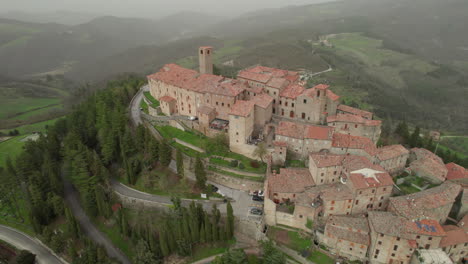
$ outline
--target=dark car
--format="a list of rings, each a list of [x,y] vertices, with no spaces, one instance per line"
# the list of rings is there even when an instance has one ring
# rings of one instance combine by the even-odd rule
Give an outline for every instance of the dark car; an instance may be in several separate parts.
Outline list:
[[[256,208],[252,208],[250,211],[251,214],[256,215],[261,215],[263,214],[263,210]]]
[[[210,184],[209,187],[211,188],[212,192],[216,192],[220,189],[219,188],[212,184]]]
[[[263,202],[264,201],[263,197],[262,197],[255,195],[253,196],[252,197],[253,202],[254,201]]]

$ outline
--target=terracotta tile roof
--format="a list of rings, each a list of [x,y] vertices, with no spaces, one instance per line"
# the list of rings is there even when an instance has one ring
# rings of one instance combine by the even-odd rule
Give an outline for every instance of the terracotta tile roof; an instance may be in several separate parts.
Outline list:
[[[372,120],[366,119],[361,116],[356,115],[352,114],[345,114],[339,113],[336,115],[328,116],[327,119],[327,123],[336,122],[354,123],[361,124],[367,126],[377,126],[381,125],[382,121],[378,120]]]
[[[251,97],[251,101],[255,103],[255,105],[257,105],[263,108],[267,108],[273,101],[273,98],[269,95],[265,93],[264,93],[256,95],[252,99]]]
[[[327,221],[327,225],[329,224],[340,227],[349,228],[350,228],[364,232],[370,232],[369,224],[367,218],[363,216],[352,216],[338,215],[334,215],[329,217]]]
[[[377,233],[378,233],[395,237],[400,237],[409,240],[414,240],[415,235],[436,236],[442,237],[445,236],[445,232],[438,222],[434,220],[430,220],[412,221],[406,219],[400,216],[395,215],[391,212],[377,211],[369,211],[368,213],[369,223]]]
[[[342,111],[342,112],[356,115],[361,116],[367,119],[372,119],[373,115],[373,113],[356,108],[341,104],[337,107],[337,110]]]
[[[273,78],[284,78],[292,82],[295,82],[299,76],[297,72],[296,72],[261,66],[256,66],[240,71],[237,78],[241,78],[266,84]]]
[[[308,139],[327,140],[331,140],[333,133],[333,128],[332,127],[312,125],[305,125],[298,123],[286,121],[281,121],[278,126],[276,134],[282,136],[294,138],[299,139]]]
[[[330,90],[327,90],[326,94],[329,99],[333,101],[336,101],[341,97],[337,95]]]
[[[287,147],[287,143],[283,141],[273,141],[273,144],[274,146]]]
[[[280,89],[280,90],[287,86],[290,82],[290,81],[284,78],[276,78],[277,77],[270,79],[270,80],[267,84],[267,86],[275,88]]]
[[[433,188],[405,196],[393,197],[390,198],[390,207],[394,208],[397,214],[409,219],[425,219],[423,218],[438,219],[441,217],[436,209],[453,203],[461,190],[461,186],[450,182],[446,182],[441,185]]]
[[[399,157],[400,156],[409,154],[409,150],[408,150],[404,147],[401,145],[389,145],[391,146],[386,146],[379,148],[378,149],[377,158],[381,161],[383,161]]]
[[[269,191],[275,193],[299,193],[304,192],[307,187],[310,187],[316,185],[308,169],[302,168],[281,168],[279,174],[273,174],[268,177]]]
[[[448,171],[447,176],[447,180],[452,180],[457,179],[468,178],[468,170],[461,166],[452,162],[445,165]]]
[[[368,153],[369,155],[373,156],[377,153],[377,149],[373,142],[368,138],[364,137],[357,136],[353,136],[339,133],[334,133],[333,138],[332,146],[338,148],[339,148],[362,149]]]
[[[246,117],[249,113],[253,112],[255,103],[251,101],[237,100],[235,104],[231,107],[230,115],[233,115]]]
[[[248,80],[257,82],[265,84],[271,79],[271,76],[263,74],[250,72],[248,71],[240,71],[237,77],[240,78],[246,79]]]
[[[331,86],[324,84],[319,84],[315,86],[314,85],[313,89],[325,90],[329,88]]]
[[[324,185],[320,185],[325,187],[321,188],[320,197],[325,201],[336,201],[349,200],[354,198],[354,197],[351,191],[348,186],[340,183],[336,183],[338,184]]]
[[[327,225],[325,231],[326,235],[331,235],[336,238],[339,239],[363,245],[367,245],[367,247],[370,243],[370,239],[369,234],[352,231],[348,230],[350,229],[340,227],[336,227],[332,225]]]
[[[441,241],[439,247],[446,247],[461,244],[468,243],[468,235],[467,231],[459,227],[452,225],[447,225],[442,227],[445,229],[446,235]]]
[[[441,181],[445,181],[448,171],[442,159],[430,151],[426,149],[420,148],[412,148],[410,154],[411,159],[417,158],[410,163],[410,169],[421,174],[429,174],[436,177]]]
[[[181,88],[202,93],[209,93],[227,96],[236,96],[245,90],[246,86],[240,81],[209,74],[200,74],[193,70],[184,68],[175,64],[167,64],[158,72],[148,76],[147,78],[150,79],[155,80]]]
[[[381,171],[385,170],[381,167],[381,166],[373,164],[367,157],[355,155],[346,155],[344,160],[343,160],[342,164],[346,171],[350,172],[366,168],[369,168]]]
[[[176,99],[170,96],[163,96],[159,98],[159,101],[165,102],[169,102],[177,100]]]
[[[293,99],[298,98],[296,97],[300,95],[305,91],[305,87],[302,86],[297,84],[290,84],[280,93],[280,97],[292,98]]]
[[[337,166],[341,166],[343,161],[346,156],[344,155],[339,155],[324,153],[311,153],[310,152],[309,157],[314,163],[318,168],[328,167]]]
[[[379,171],[367,168],[359,170],[350,173],[349,179],[353,184],[354,188],[358,189],[373,188],[387,186],[393,186],[394,182],[390,175],[384,171]]]
[[[210,114],[214,111],[215,111],[215,109],[211,107],[207,106],[202,106],[198,108],[198,112],[201,114],[209,115]]]

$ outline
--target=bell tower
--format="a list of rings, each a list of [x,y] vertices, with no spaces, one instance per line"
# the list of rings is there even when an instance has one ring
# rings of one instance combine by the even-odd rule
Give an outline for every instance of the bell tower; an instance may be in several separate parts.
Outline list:
[[[212,52],[213,48],[210,46],[204,46],[199,48],[199,72],[202,74],[213,74]]]

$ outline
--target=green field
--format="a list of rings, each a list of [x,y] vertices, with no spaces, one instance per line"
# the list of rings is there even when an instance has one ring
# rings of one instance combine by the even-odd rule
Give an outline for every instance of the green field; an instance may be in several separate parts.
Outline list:
[[[29,134],[33,132],[45,132],[47,126],[53,125],[56,121],[62,118],[62,117],[54,119],[53,119],[41,122],[26,125],[15,128],[13,128],[18,130],[20,134]],[[0,132],[7,133],[13,129],[2,129]]]
[[[455,151],[460,157],[461,158],[467,158],[468,156],[468,137],[449,137],[445,138],[442,138],[441,142],[439,145],[439,149],[443,149],[445,152],[449,147],[451,151]]]
[[[0,167],[4,166],[8,156],[13,159],[19,154],[20,154],[23,148],[22,147],[24,146],[25,142],[20,141],[27,136],[23,135],[21,136],[14,137],[2,142],[0,142]]]
[[[414,56],[383,48],[382,45],[383,41],[381,40],[366,37],[359,33],[342,33],[329,38],[329,42],[333,45],[333,48],[326,48],[334,51],[339,56],[350,57],[358,61],[366,67],[367,73],[396,88],[401,88],[405,87],[405,81],[400,74],[406,71],[416,71],[423,74],[436,70],[437,67],[429,63]]]
[[[5,119],[11,114],[24,113],[36,109],[44,107],[51,105],[59,104],[61,100],[58,98],[33,98],[29,97],[15,98],[7,98],[2,96],[0,99],[0,119]]]

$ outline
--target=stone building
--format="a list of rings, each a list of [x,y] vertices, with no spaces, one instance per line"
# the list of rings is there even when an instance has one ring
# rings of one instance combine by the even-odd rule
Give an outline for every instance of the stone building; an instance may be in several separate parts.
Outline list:
[[[445,223],[455,201],[461,190],[461,186],[447,182],[439,186],[409,195],[395,197],[391,197],[389,202],[388,211],[395,213],[395,214],[410,220],[433,219],[441,223]]]
[[[363,216],[341,216],[335,215],[329,217],[325,225],[324,234],[321,242],[325,245],[336,255],[346,257],[347,259],[365,261],[368,249],[370,244],[369,227],[367,218]]]
[[[387,208],[389,199],[392,193],[394,183],[391,177],[383,168],[378,165],[374,165],[371,161],[364,157],[351,155],[346,157],[343,161],[344,175],[347,179],[346,182],[353,194],[354,198],[352,209],[352,214],[360,214],[372,210],[384,210]]]
[[[284,165],[286,161],[287,153],[287,149],[288,145],[286,142],[282,141],[275,141],[273,142],[274,148],[274,150],[272,154],[272,164],[276,166],[284,166]]]
[[[404,171],[409,156],[409,152],[406,148],[401,145],[391,145],[382,147],[377,150],[376,158],[376,162],[381,166],[389,173],[392,175],[397,175]]]
[[[452,264],[454,263],[445,252],[440,249],[428,249],[430,250],[422,249],[417,249],[415,254],[413,254],[410,264]]]
[[[318,152],[322,150],[328,150],[331,148],[333,132],[333,128],[331,127],[314,125],[304,125],[304,124],[286,121],[280,121],[276,131],[275,139],[278,141],[282,141],[287,143],[289,152],[293,158],[306,159],[310,152]]]
[[[442,159],[430,151],[426,149],[420,148],[413,148],[410,152],[410,158],[409,156],[410,163],[409,167],[412,173],[420,177],[426,178],[428,180],[434,183],[439,184],[445,181],[448,171]]]
[[[421,248],[429,249],[438,248],[441,240],[445,237],[446,233],[437,221],[428,219],[416,221],[411,221],[403,217],[395,215],[391,212],[371,211],[368,214],[371,242],[368,253],[370,263],[404,263],[402,264],[410,263],[411,257],[416,249]]]
[[[312,176],[317,185],[336,183],[340,181],[340,178],[342,174],[342,163],[346,156],[344,155],[329,154],[325,152],[326,153],[309,153],[309,169]]]
[[[327,117],[327,124],[335,128],[335,132],[340,133],[356,136],[366,137],[370,139],[375,143],[379,140],[381,132],[381,120],[370,120],[365,118],[358,115],[350,114],[344,114],[340,113],[335,115],[331,115]]]
[[[446,236],[442,239],[439,246],[443,251],[447,253],[452,260],[457,263],[462,260],[468,256],[468,232],[462,228],[454,225],[447,225],[443,226]]]

